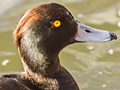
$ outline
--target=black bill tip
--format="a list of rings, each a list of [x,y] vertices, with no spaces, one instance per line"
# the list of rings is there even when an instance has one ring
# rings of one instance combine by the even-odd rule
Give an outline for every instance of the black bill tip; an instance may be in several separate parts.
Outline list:
[[[116,40],[117,39],[117,35],[111,32],[109,32],[110,34],[111,40],[115,39]]]

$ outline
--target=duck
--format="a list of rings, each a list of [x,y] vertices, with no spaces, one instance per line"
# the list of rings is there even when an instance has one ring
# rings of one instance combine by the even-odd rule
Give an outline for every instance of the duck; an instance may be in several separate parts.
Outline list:
[[[23,64],[24,70],[25,72],[18,73],[14,74],[1,75],[0,78],[0,90],[80,90],[75,80],[72,76],[60,63],[59,57],[59,53],[62,49],[68,45],[75,43],[90,42],[105,42],[117,39],[117,35],[115,33],[103,30],[96,29],[83,24],[80,22],[74,19],[72,15],[63,5],[55,3],[49,3],[47,4],[43,4],[39,5],[34,8],[31,9],[24,13],[19,22],[13,34],[15,44],[18,49],[21,60]]]

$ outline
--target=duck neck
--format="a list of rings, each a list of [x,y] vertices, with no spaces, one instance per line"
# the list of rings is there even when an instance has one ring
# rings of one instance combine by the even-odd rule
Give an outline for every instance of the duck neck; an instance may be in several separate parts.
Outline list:
[[[21,43],[22,42],[18,49],[19,49],[20,56],[21,56],[24,68],[28,75],[31,77],[35,74],[39,76],[50,76],[56,72],[58,72],[60,67],[60,63],[59,61],[58,54],[59,52],[53,50],[52,52],[51,49],[48,48],[52,46],[46,47],[48,46],[43,44],[45,43],[39,39],[38,39],[36,35],[32,34],[32,37],[31,34],[27,33],[26,36],[23,37],[23,39],[21,39]]]

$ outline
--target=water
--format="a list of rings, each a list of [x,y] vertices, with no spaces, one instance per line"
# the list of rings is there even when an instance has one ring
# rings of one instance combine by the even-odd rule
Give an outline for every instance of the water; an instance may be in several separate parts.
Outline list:
[[[63,66],[70,72],[77,82],[81,90],[120,90],[120,69],[119,71],[120,65],[120,14],[120,0],[0,0],[0,75],[4,74],[22,72],[23,70],[22,64],[16,47],[13,42],[12,33],[15,28],[22,14],[28,10],[40,4],[54,2],[59,3],[63,5],[68,8],[75,18],[76,19],[81,22],[92,27],[96,28],[110,31],[116,33],[118,37],[118,39],[110,42],[102,43],[79,43],[70,45],[63,49],[60,54],[60,61]]]

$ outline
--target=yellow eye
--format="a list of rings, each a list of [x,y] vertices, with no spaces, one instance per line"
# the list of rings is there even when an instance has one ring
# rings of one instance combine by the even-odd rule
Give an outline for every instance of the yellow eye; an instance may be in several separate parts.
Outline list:
[[[56,20],[54,23],[55,28],[56,27],[60,27],[61,23],[59,20]]]

